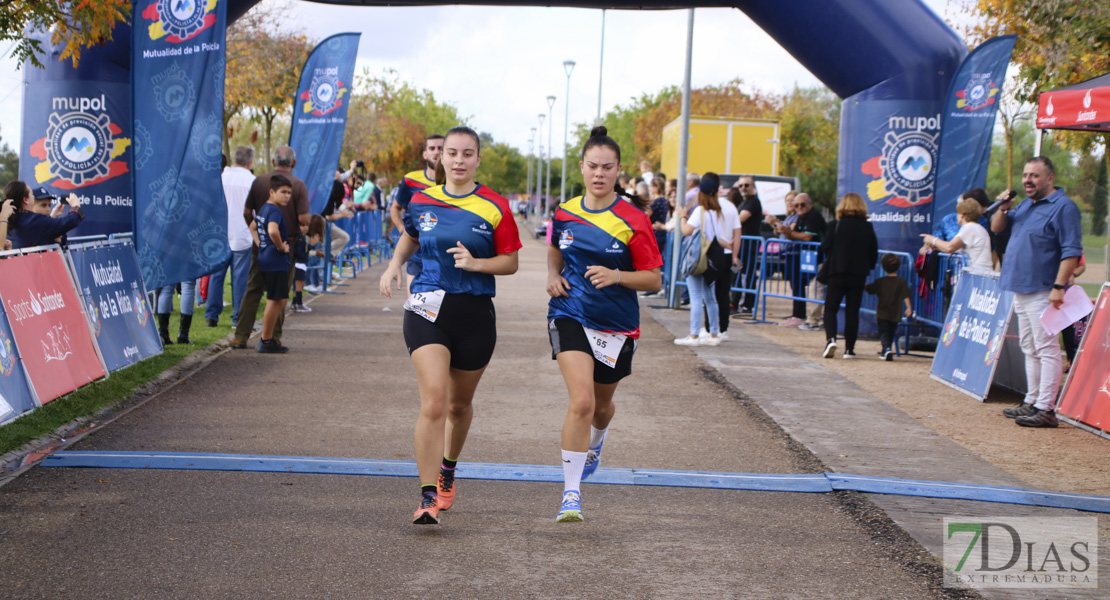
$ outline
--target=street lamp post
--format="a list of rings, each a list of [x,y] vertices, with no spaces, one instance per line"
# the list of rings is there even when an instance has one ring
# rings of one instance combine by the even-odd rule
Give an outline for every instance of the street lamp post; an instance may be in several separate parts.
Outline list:
[[[549,126],[548,159],[545,180],[545,203],[544,220],[546,221],[550,214],[550,163],[552,159],[552,130],[553,120],[551,116],[551,112],[556,99],[555,95],[549,95],[546,99],[549,106],[548,122]]]
[[[539,202],[543,203],[543,209],[539,212],[546,220],[546,203],[542,196],[542,181],[544,161],[543,162],[544,151],[544,147],[542,143],[542,124],[546,116],[543,112],[539,114],[538,145],[538,158],[536,178],[536,197]]]
[[[563,64],[567,77],[566,95],[564,101],[565,108],[564,131],[564,148],[562,166],[562,172],[560,202],[566,202],[567,149],[569,126],[569,87],[570,77],[576,63],[572,60],[566,60]]]
[[[536,128],[531,128],[532,137],[528,141],[528,147],[529,151],[527,159],[527,182],[526,191],[529,196],[531,195],[532,172],[533,156]],[[534,215],[534,207],[531,201],[529,203],[529,208],[527,212],[529,219]]]

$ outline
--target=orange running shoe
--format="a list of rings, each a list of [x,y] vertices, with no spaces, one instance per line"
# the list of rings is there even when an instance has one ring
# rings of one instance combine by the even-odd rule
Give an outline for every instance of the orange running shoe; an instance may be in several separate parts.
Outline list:
[[[413,524],[440,524],[439,509],[437,505],[437,499],[430,496],[423,496],[421,502],[420,506],[414,514]]]
[[[454,471],[444,471],[442,468],[437,483],[437,493],[438,499],[437,504],[440,510],[448,510],[453,504],[456,493]]]

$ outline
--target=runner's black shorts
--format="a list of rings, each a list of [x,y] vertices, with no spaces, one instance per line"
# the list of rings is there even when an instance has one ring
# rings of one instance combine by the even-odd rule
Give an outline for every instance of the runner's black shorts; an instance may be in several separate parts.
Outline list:
[[[568,351],[581,351],[592,357],[594,356],[591,344],[581,324],[571,318],[562,317],[552,320],[549,324],[549,339],[552,349],[552,359],[556,358],[558,353]],[[636,347],[636,340],[628,337],[618,354],[615,366],[610,367],[594,357],[594,382],[602,384],[615,384],[631,373],[632,360]]]
[[[468,371],[480,370],[488,364],[493,354],[496,343],[496,318],[492,297],[467,294],[446,294],[435,322],[430,321],[410,311],[405,311],[403,326],[404,338],[410,354],[424,345],[437,344],[447,347],[451,355],[450,368]]]
[[[263,279],[267,300],[283,300],[288,299],[290,286],[289,281],[289,274],[288,270],[282,270],[280,271],[267,271],[261,272]]]
[[[297,267],[294,274],[294,281],[305,281],[306,277],[306,269]]]

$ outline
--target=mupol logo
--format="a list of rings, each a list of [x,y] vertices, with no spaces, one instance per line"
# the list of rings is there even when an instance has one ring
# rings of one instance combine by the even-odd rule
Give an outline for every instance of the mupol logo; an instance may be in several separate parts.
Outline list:
[[[991,73],[975,73],[969,79],[963,90],[957,91],[955,95],[958,99],[956,103],[956,107],[970,112],[995,104],[999,89],[991,79]]]
[[[317,116],[322,116],[334,111],[343,105],[343,97],[348,91],[346,86],[338,77],[338,67],[315,68],[309,88],[300,94],[299,98],[305,101],[302,108],[302,113],[310,113]]]
[[[107,113],[91,113],[87,110],[101,111],[105,105],[104,96],[100,98],[53,98],[52,106],[56,109],[48,118],[46,136],[32,144],[29,154],[43,161],[35,165],[35,179],[40,183],[46,183],[57,178],[51,185],[63,189],[75,189],[104,181],[128,172],[127,162],[123,160],[114,160],[122,155],[131,143],[129,139],[121,137],[122,129],[112,122]],[[67,112],[59,112],[78,106],[85,110]]]
[[[177,44],[188,40],[215,24],[216,18],[214,11],[220,0],[158,0],[146,7],[141,14],[143,19],[154,22],[147,27],[150,40],[158,40],[165,37],[167,42]]]
[[[560,235],[559,244],[560,249],[565,249],[572,245],[574,238],[573,233],[569,230],[563,230]]]
[[[418,219],[418,227],[423,231],[430,231],[438,224],[438,220],[434,213],[430,212],[425,212],[420,215]]]

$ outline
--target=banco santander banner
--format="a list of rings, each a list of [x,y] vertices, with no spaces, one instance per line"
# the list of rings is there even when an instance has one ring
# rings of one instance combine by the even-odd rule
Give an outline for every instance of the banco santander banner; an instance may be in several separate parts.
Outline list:
[[[69,60],[57,61],[57,49],[52,49],[43,60],[44,68],[40,69],[27,64],[23,66],[24,86],[22,130],[19,177],[33,188],[44,187],[61,198],[73,192],[81,198],[86,217],[70,236],[99,235],[132,231],[131,161],[135,150],[131,130],[131,115],[129,75],[126,64],[120,64],[118,42],[110,42],[107,47],[93,47],[77,68]],[[49,48],[49,40],[42,41]]]
[[[106,371],[98,355],[65,259],[58,250],[10,257],[0,261],[0,297],[14,338],[35,391],[43,404],[105,375]]]
[[[293,174],[305,182],[308,189],[311,212],[317,214],[322,211],[331,191],[340,156],[350,98],[350,92],[360,36],[360,33],[343,33],[326,38],[314,49],[305,63],[295,97],[289,145],[295,150],[297,162]]]
[[[94,336],[109,371],[114,371],[161,353],[162,347],[146,296],[134,248],[129,242],[116,242],[109,244],[97,243],[70,246],[69,253]]]
[[[133,5],[131,62],[132,108],[135,141],[134,210],[136,248],[146,287],[151,289],[206,275],[230,255],[226,229],[227,217],[221,182],[222,127],[225,56],[226,0],[136,0]]]
[[[860,194],[867,204],[870,219],[878,236],[880,248],[897,251],[915,252],[920,246],[919,234],[930,231],[939,135],[941,125],[940,102],[913,100],[858,100],[846,99],[842,108],[838,195],[853,192]]]
[[[992,38],[975,49],[961,64],[951,84],[943,113],[943,130],[941,136],[937,174],[937,191],[932,217],[934,221],[954,212],[959,196],[971,188],[985,188],[994,125],[998,111],[1002,89],[1016,37],[1010,35]]]
[[[18,348],[15,344],[5,309],[0,301],[0,423],[6,422],[36,407],[33,391],[27,378]]]
[[[998,364],[1012,310],[1013,294],[1002,290],[997,276],[977,274],[964,270],[955,289],[930,371],[930,377],[947,384],[981,401],[987,396]]]

